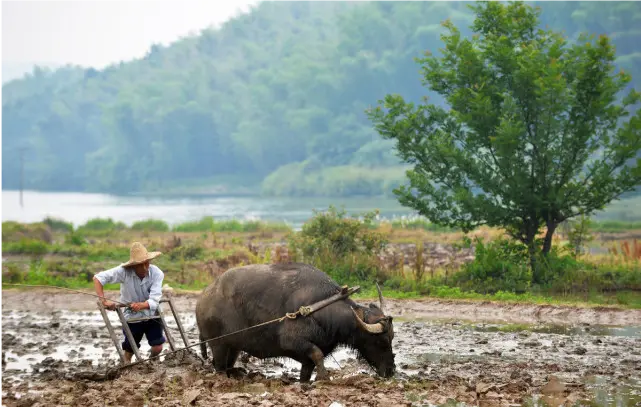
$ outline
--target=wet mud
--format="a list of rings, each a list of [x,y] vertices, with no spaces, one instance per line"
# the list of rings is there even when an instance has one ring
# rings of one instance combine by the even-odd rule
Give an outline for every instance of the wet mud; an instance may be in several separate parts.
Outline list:
[[[262,361],[243,355],[235,365],[245,370],[241,377],[233,377],[213,372],[210,363],[202,363],[195,351],[162,357],[160,362],[116,370],[118,355],[92,298],[79,295],[57,293],[49,297],[40,292],[3,290],[2,340],[2,404],[8,406],[97,405],[148,406],[217,405],[244,406],[419,406],[454,405],[480,406],[561,405],[641,406],[641,319],[635,310],[586,309],[481,303],[476,305],[452,301],[388,301],[387,306],[395,318],[395,351],[397,355],[397,376],[389,381],[380,379],[348,349],[340,349],[325,360],[332,377],[330,381],[302,384],[298,382],[299,364],[288,359]],[[189,342],[194,345],[198,338],[193,310],[195,295],[174,296]],[[166,318],[178,347],[184,346],[172,317]],[[121,341],[122,335],[116,313],[108,315]],[[150,348],[143,338],[141,352],[147,356]]]

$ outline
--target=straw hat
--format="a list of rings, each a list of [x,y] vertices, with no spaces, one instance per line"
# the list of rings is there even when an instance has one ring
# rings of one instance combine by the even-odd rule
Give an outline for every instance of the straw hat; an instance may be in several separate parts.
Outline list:
[[[131,247],[130,252],[130,258],[128,262],[122,264],[121,266],[125,267],[137,265],[153,259],[157,257],[163,253],[158,251],[152,252],[148,252],[146,248],[142,244],[138,242],[134,242]]]

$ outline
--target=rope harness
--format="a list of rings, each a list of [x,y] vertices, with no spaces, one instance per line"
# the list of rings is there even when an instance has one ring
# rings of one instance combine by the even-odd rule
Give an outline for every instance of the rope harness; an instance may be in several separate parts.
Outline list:
[[[190,348],[221,339],[277,322],[282,322],[288,319],[292,320],[296,319],[299,315],[306,317],[319,310],[333,303],[346,298],[360,290],[360,285],[350,288],[343,286],[340,292],[326,299],[309,306],[302,306],[295,312],[291,313],[287,313],[282,317],[261,323],[213,338],[203,341],[172,351],[162,354],[157,355],[121,366],[109,369],[107,371],[119,370],[134,366],[143,363],[148,362],[161,356],[166,356],[184,351]],[[41,287],[61,289],[100,298],[104,298],[97,295],[77,290],[70,289],[63,287],[40,285],[12,284],[4,283],[4,285],[31,287]],[[114,301],[113,302],[123,305],[129,305]]]

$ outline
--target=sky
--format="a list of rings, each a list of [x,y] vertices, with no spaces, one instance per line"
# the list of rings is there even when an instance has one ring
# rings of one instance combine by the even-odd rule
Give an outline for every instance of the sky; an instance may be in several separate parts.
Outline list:
[[[73,64],[103,68],[112,63],[144,56],[153,43],[168,45],[182,37],[213,25],[217,25],[250,8],[250,4],[257,4],[257,0],[195,0],[167,1],[133,0],[128,1],[114,0],[39,1],[21,0],[6,1],[2,0],[2,65],[30,64],[34,62],[55,65]]]

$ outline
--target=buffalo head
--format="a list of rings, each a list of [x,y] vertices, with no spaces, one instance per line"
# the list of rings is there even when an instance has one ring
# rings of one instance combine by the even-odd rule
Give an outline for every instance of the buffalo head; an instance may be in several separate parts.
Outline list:
[[[394,336],[392,317],[384,314],[383,296],[377,284],[379,296],[380,307],[370,303],[368,307],[359,307],[352,309],[358,329],[354,339],[354,346],[358,352],[360,358],[364,359],[376,372],[379,376],[387,378],[393,376],[395,372],[394,354],[392,350],[392,343]]]

